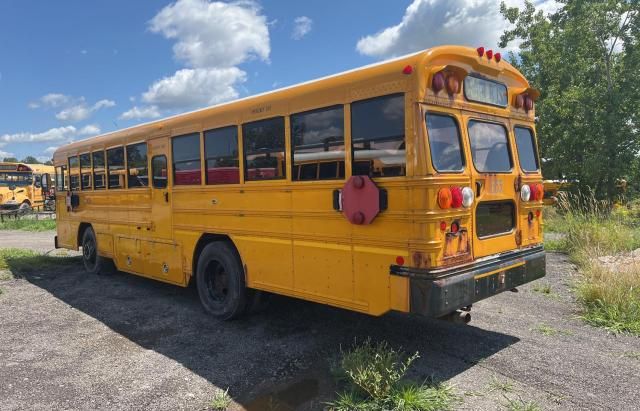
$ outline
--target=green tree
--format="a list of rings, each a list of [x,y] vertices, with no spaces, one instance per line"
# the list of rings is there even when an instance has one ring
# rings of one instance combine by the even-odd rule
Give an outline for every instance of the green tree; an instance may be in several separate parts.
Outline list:
[[[640,26],[640,2],[636,0],[558,0],[560,7],[556,12],[546,15],[527,0],[523,9],[511,8],[501,3],[501,13],[514,26],[502,35],[500,46],[505,47],[510,44],[518,44],[518,53],[511,53],[510,60],[541,93],[536,109],[541,151],[545,178],[567,178],[579,181],[579,185],[592,187],[598,196],[612,198],[617,194],[616,181],[621,178],[638,180],[638,176],[631,176],[640,151],[639,119],[640,47],[638,37]]]
[[[14,162],[12,163],[18,162],[18,159],[14,157],[6,157],[2,160],[5,162]]]
[[[42,163],[35,158],[36,157],[31,156],[27,156],[21,161],[22,163],[33,164],[40,164]]]

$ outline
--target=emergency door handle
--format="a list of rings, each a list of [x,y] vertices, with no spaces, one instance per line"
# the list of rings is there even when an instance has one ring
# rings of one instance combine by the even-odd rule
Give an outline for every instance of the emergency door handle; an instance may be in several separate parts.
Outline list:
[[[165,202],[169,202],[169,193],[167,192],[164,193],[164,198]]]

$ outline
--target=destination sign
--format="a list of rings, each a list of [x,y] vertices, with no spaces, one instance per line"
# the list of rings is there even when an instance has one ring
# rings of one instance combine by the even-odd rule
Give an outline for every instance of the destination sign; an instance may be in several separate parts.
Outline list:
[[[508,103],[507,89],[506,85],[490,80],[473,76],[467,76],[464,81],[464,91],[466,99],[470,101],[502,107],[506,107]]]

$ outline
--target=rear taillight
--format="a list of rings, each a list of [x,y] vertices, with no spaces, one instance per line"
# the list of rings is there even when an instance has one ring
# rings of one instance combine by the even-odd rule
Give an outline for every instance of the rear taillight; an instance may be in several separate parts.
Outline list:
[[[469,208],[473,204],[474,198],[473,190],[469,187],[460,188],[462,187],[452,186],[454,187],[449,187],[441,188],[438,192],[437,198],[438,204],[441,209],[458,208],[462,207]]]
[[[537,183],[529,185],[525,184],[521,187],[521,200],[525,202],[534,201],[539,201],[543,199],[544,193],[544,188],[541,183]]]
[[[540,201],[543,199],[544,195],[544,188],[543,184],[539,183],[535,184],[536,188],[536,194],[535,199],[536,201]]]

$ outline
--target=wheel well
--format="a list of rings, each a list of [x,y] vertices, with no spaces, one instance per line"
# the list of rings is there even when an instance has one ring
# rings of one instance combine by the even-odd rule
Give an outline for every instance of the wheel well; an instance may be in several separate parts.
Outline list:
[[[193,282],[196,276],[197,264],[200,254],[206,245],[213,242],[222,241],[228,242],[232,246],[235,251],[238,258],[241,261],[240,255],[235,245],[229,236],[221,234],[216,234],[206,233],[201,236],[196,245],[193,256],[192,263],[192,272],[191,277],[189,281],[190,286]]]
[[[87,223],[81,223],[79,227],[78,232],[77,245],[80,246],[81,246],[82,242],[82,239],[87,228],[91,227],[91,224]]]
[[[22,204],[26,204],[25,203],[29,205],[30,206],[31,206],[31,202],[27,199],[25,199],[22,203]]]

